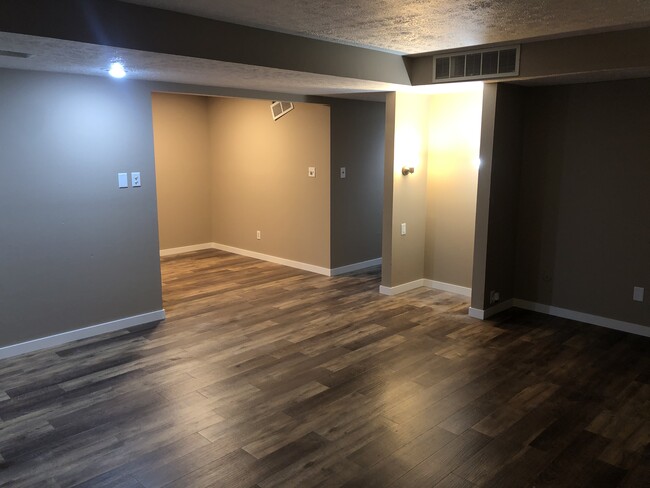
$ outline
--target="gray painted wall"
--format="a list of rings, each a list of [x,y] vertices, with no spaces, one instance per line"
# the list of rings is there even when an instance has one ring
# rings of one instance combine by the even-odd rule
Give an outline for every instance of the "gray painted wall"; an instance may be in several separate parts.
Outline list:
[[[162,309],[158,248],[156,200],[150,90],[146,84],[134,82],[125,83],[99,78],[0,70],[0,268],[0,347],[99,323]],[[117,172],[141,171],[142,188],[117,189]]]
[[[308,98],[224,88],[214,88],[11,70],[0,70],[0,238],[0,347],[162,309],[158,239],[151,94],[156,91],[299,100]],[[370,127],[354,127],[367,150],[374,146],[370,126],[383,125],[383,104],[365,103],[356,110],[341,107],[343,116],[336,125],[353,112]],[[337,132],[344,138],[332,146],[341,157],[360,164],[364,172],[371,172],[369,154],[359,155],[345,137],[346,129]],[[369,241],[360,241],[357,234],[346,236],[353,258],[339,256],[343,265],[349,259],[378,257],[371,245],[372,234],[369,230]],[[117,189],[117,172],[141,171],[142,188]],[[376,194],[364,187],[362,192],[381,201],[381,183]],[[344,197],[354,200],[356,191],[348,188]],[[356,106],[357,102],[340,101],[340,107]],[[370,174],[360,185],[374,181]]]
[[[331,267],[335,268],[381,257],[382,230],[385,112],[385,103],[342,100],[330,100],[331,176]],[[346,167],[346,179],[340,179],[340,170],[342,166]]]
[[[518,298],[643,325],[650,325],[650,79],[528,89],[525,98],[525,122],[518,225],[515,287]],[[633,286],[646,287],[645,303],[632,301]]]

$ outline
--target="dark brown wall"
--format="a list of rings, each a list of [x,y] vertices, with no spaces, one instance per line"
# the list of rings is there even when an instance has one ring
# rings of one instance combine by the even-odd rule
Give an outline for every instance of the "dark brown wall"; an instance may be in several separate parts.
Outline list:
[[[518,189],[522,156],[523,113],[522,107],[523,88],[512,85],[500,84],[497,91],[497,99],[492,157],[492,169],[491,176],[485,288],[482,298],[486,307],[490,305],[490,294],[492,290],[499,292],[501,302],[514,297],[514,262],[516,243]]]
[[[650,326],[650,160],[650,79],[635,80],[527,89],[525,97],[525,117],[519,205],[515,285],[518,298],[634,323]],[[632,301],[633,286],[646,287],[646,301],[642,303]]]

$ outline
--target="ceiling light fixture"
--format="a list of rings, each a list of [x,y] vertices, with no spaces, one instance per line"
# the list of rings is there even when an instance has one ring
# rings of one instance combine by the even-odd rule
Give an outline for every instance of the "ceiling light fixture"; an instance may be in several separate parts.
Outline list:
[[[126,72],[123,65],[119,62],[114,62],[110,64],[109,75],[115,78],[122,78],[126,76]]]

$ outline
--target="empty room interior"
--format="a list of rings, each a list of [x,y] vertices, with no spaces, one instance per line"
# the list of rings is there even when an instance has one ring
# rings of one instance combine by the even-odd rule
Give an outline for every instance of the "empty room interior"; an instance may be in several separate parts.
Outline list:
[[[594,2],[346,1],[3,0],[0,10],[0,486],[17,487],[547,487],[650,487],[650,296],[650,28],[650,5],[644,1]]]

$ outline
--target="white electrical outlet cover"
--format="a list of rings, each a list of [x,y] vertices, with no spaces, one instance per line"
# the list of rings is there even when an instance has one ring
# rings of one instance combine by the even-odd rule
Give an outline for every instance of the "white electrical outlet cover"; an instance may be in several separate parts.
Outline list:
[[[316,175],[316,168],[314,167],[308,167],[308,176],[311,177],[315,177]]]
[[[642,287],[637,287],[635,286],[633,290],[633,299],[634,301],[643,302],[644,300],[644,288]]]
[[[132,185],[134,187],[141,187],[141,181],[140,172],[133,172],[131,173]]]

